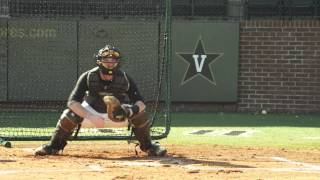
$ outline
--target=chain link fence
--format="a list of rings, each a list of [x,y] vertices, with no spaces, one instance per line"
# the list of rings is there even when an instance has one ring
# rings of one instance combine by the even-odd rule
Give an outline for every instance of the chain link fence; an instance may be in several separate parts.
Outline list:
[[[9,0],[0,0],[0,17],[8,17],[9,15]]]
[[[173,18],[194,19],[207,19],[230,20],[237,20],[268,19],[318,19],[320,14],[320,2],[317,0],[172,0],[172,12]],[[117,17],[138,16],[155,16],[162,10],[164,5],[157,0],[144,1],[142,0],[129,1],[121,0],[93,0],[89,2],[82,0],[70,0],[66,1],[58,0],[0,0],[0,13],[1,17],[34,16],[57,17],[55,16],[86,17],[100,17],[107,18],[117,16]]]
[[[318,19],[320,14],[320,2],[317,0],[172,0],[172,13],[174,18],[203,19],[210,19],[233,20],[237,20],[268,19],[285,19],[289,20],[300,19]]]
[[[17,17],[40,17],[38,16],[47,17],[57,17],[61,16],[80,17],[95,17],[99,16],[105,18],[111,17],[140,16],[156,16],[160,13],[164,13],[164,5],[163,1],[155,0],[134,0],[136,1],[128,0],[93,0],[89,1],[81,0],[70,0],[66,1],[62,0],[0,0],[1,9],[0,14],[4,16]]]

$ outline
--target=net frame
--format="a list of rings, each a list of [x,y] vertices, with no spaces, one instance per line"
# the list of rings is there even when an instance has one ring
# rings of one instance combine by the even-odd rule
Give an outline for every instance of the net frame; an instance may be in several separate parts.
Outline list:
[[[157,19],[157,15],[164,16],[158,21],[159,35],[160,39],[158,43],[159,53],[158,62],[159,72],[158,70],[157,84],[154,88],[155,99],[147,100],[146,103],[149,108],[148,112],[149,118],[152,122],[151,135],[153,139],[160,139],[165,138],[169,134],[171,121],[170,108],[171,100],[170,96],[171,86],[170,82],[171,36],[171,0],[155,1],[142,1],[147,2],[149,7],[154,7],[154,13],[148,9],[141,10],[138,14],[137,11],[130,11],[130,13],[124,13],[122,6],[119,15],[112,11],[108,11],[101,14],[84,13],[91,5],[85,1],[78,0],[68,1],[69,3],[80,2],[76,4],[79,11],[75,13],[67,10],[59,13],[56,11],[34,12],[34,8],[31,12],[21,11],[11,11],[19,4],[19,0],[9,0],[5,3],[0,2],[1,8],[8,5],[9,9],[7,16],[1,16],[7,23],[7,29],[6,40],[9,41],[10,33],[8,18],[15,19],[30,17],[43,20],[53,21],[59,19],[63,19],[67,16],[68,18],[75,19],[78,24],[84,16],[87,19],[95,19],[97,15],[103,19],[137,19]],[[39,117],[35,119],[40,119],[44,116],[48,117],[48,113],[57,120],[57,114],[61,114],[61,102],[53,101],[48,101],[44,102],[40,101],[26,102],[7,101],[0,103],[4,108],[0,113],[0,137],[9,140],[49,140],[55,127],[41,127],[37,128],[23,127],[10,127],[11,121],[22,120],[31,113],[35,113]],[[127,128],[103,128],[99,129],[94,128],[90,129],[81,129],[77,140],[127,140],[132,138],[132,132],[127,130]],[[53,108],[59,107],[57,111],[49,112],[46,110],[38,110],[42,105]],[[41,3],[46,2],[48,6],[53,5],[45,1],[25,1],[27,4],[36,3],[41,6]],[[131,2],[126,4],[135,3],[134,1],[126,0],[122,2]],[[107,1],[113,5],[117,1]],[[14,109],[19,109],[19,113]],[[4,120],[12,118],[10,121]],[[16,132],[16,134],[11,134],[11,132]],[[163,4],[154,2],[163,2]],[[6,47],[7,51],[10,47]],[[162,121],[159,125],[158,121]],[[6,122],[9,127],[6,127]]]

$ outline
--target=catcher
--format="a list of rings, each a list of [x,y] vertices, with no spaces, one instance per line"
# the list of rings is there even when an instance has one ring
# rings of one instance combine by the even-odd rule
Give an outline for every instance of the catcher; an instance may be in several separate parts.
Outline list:
[[[96,59],[97,67],[87,71],[80,76],[68,99],[67,108],[62,114],[57,123],[56,129],[51,138],[50,142],[39,147],[35,151],[35,155],[55,155],[67,145],[67,141],[71,136],[76,128],[80,125],[83,127],[95,127],[100,128],[114,126],[124,126],[130,123],[134,134],[139,143],[140,149],[145,152],[150,156],[163,156],[167,153],[166,149],[158,144],[151,141],[150,132],[150,124],[145,111],[145,105],[142,96],[141,96],[133,79],[120,69],[120,52],[113,46],[107,45],[99,50]],[[127,96],[132,105],[126,104],[122,104]]]

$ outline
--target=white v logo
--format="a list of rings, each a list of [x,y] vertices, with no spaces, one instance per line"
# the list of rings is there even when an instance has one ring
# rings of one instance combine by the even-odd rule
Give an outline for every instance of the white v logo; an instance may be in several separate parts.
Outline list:
[[[207,55],[201,55],[201,60],[200,64],[199,61],[198,58],[199,60],[199,55],[195,54],[194,53],[193,57],[195,64],[196,70],[197,72],[201,72],[203,67],[204,62],[207,57]]]

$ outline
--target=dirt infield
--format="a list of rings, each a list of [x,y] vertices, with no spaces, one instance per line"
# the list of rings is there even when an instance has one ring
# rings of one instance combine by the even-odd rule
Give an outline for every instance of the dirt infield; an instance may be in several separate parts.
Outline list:
[[[162,158],[150,157],[146,157],[143,153],[135,154],[135,145],[121,141],[93,142],[84,141],[80,142],[72,142],[67,146],[62,155],[55,156],[33,157],[33,151],[41,142],[13,142],[13,148],[8,148],[0,147],[0,179],[64,179],[110,179],[114,180],[133,179],[175,179],[179,180],[198,179],[253,179],[257,180],[270,179],[319,179],[320,175],[320,149],[312,150],[294,150],[278,149],[256,148],[234,148],[222,146],[206,145],[173,145],[165,144],[169,152],[167,156]]]

